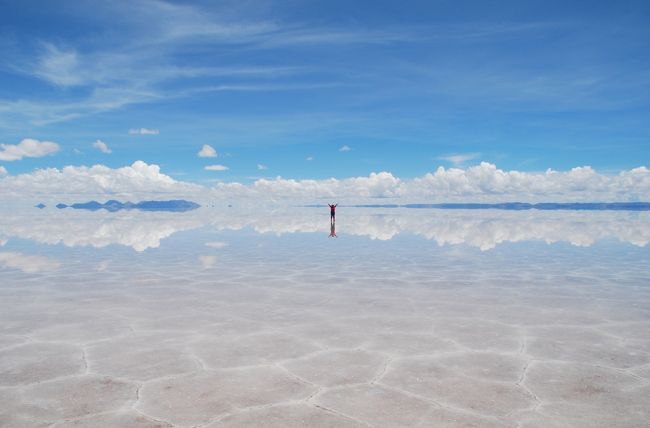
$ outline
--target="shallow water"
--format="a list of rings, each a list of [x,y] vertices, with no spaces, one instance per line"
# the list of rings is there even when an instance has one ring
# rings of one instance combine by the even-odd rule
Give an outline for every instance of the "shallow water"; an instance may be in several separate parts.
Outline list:
[[[262,212],[209,207],[186,213],[88,212],[49,209],[2,212],[0,228],[0,426],[15,427],[293,426],[297,427],[502,426],[541,427],[584,426],[621,427],[647,426],[650,414],[650,212],[522,212],[340,208],[333,238],[328,213],[311,207]]]

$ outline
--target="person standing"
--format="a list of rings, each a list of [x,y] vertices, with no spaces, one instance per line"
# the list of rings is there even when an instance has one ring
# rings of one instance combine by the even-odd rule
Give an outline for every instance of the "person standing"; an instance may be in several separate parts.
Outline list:
[[[335,211],[338,204],[328,204],[328,205],[330,208],[331,222],[335,222]]]

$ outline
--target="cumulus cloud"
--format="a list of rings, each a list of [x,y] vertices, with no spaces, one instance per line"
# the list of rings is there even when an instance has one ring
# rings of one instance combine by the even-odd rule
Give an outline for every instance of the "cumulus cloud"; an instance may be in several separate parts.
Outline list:
[[[467,168],[439,168],[435,171],[413,179],[402,179],[388,172],[371,173],[367,176],[340,179],[298,180],[279,177],[271,179],[261,178],[250,184],[231,182],[221,182],[209,187],[175,180],[161,172],[159,166],[137,161],[130,166],[113,169],[102,165],[73,167],[69,166],[62,169],[44,169],[25,174],[0,177],[0,197],[52,199],[58,194],[66,198],[57,202],[78,201],[81,195],[116,197],[138,195],[158,199],[172,196],[199,201],[236,200],[253,204],[283,202],[289,200],[293,203],[312,203],[316,201],[333,200],[348,204],[369,203],[501,202],[533,202],[650,201],[650,168],[640,167],[614,174],[602,174],[587,166],[574,168],[568,171],[523,172],[502,170],[487,162]],[[209,165],[204,168],[211,171],[227,171],[225,165]]]
[[[129,129],[129,134],[134,135],[157,135],[161,132],[157,129],[140,128],[137,128],[133,129]]]
[[[265,165],[261,164],[257,164],[257,169],[260,170],[266,170],[269,168]]]
[[[94,144],[93,142],[93,147],[97,149],[103,153],[108,154],[112,153],[112,150],[108,147],[106,143],[98,139]]]
[[[53,142],[47,141],[42,141],[26,138],[16,145],[0,144],[0,160],[7,161],[13,161],[22,159],[24,157],[32,157],[36,158],[41,157],[55,153],[59,151],[59,145]]]
[[[103,165],[85,166],[67,166],[62,169],[52,168],[42,169],[29,173],[10,176],[0,179],[0,197],[18,198],[25,197],[32,198],[36,197],[46,199],[58,198],[58,202],[77,202],[81,198],[99,198],[105,196],[113,198],[133,198],[138,197],[157,198],[173,196],[178,197],[190,196],[196,194],[202,187],[195,184],[176,181],[169,176],[161,173],[159,165],[150,165],[142,161],[136,161],[132,165],[114,169]]]
[[[460,165],[470,160],[477,159],[480,155],[480,153],[467,153],[463,154],[453,154],[440,156],[435,159],[447,161],[451,163],[456,166]]]
[[[41,256],[27,255],[15,252],[0,252],[0,264],[7,268],[18,269],[26,273],[36,273],[46,271],[52,271],[58,269],[61,263],[53,259]]]
[[[225,171],[229,169],[228,167],[223,165],[216,164],[214,165],[209,165],[204,168],[205,170],[212,171]]]
[[[8,171],[2,166],[0,166],[0,176],[8,175]]]
[[[205,157],[209,158],[216,157],[218,156],[216,150],[212,147],[210,145],[204,144],[202,148],[198,153],[198,156],[201,157],[205,158]]]
[[[343,179],[309,180],[298,180],[281,178],[269,179],[260,179],[249,185],[234,183],[217,183],[214,188],[215,193],[228,197],[241,196],[258,200],[267,198],[290,198],[296,200],[318,200],[333,198],[343,202],[356,203],[389,199],[402,203],[417,202],[499,202],[511,201],[532,202],[550,201],[554,202],[573,201],[621,201],[650,200],[650,170],[644,166],[614,175],[600,174],[590,167],[577,167],[565,172],[549,170],[540,173],[534,172],[504,171],[489,163],[483,161],[481,164],[463,169],[439,167],[436,171],[414,179],[403,180],[388,172],[372,173],[366,177],[355,177]]]
[[[339,152],[346,152],[351,151],[351,148],[347,145],[345,145],[339,148]]]

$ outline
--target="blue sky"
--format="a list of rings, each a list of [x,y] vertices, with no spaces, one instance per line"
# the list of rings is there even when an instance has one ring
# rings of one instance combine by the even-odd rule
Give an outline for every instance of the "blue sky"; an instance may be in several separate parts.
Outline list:
[[[442,167],[466,167],[486,161],[506,170],[539,171],[589,165],[606,174],[650,164],[650,2],[574,2],[336,1],[110,2],[70,1],[0,1],[0,144],[15,145],[27,138],[58,143],[60,150],[45,156],[0,162],[11,176],[39,168],[102,164],[115,168],[143,160],[179,180],[209,183],[214,180],[249,182],[259,177],[315,178],[366,176],[371,172],[388,171],[402,178],[413,178]],[[219,154],[210,159],[196,155],[206,143]],[[112,153],[103,153],[92,145],[101,139]],[[207,165],[228,166],[224,171],[205,171]],[[158,133],[142,135],[133,131],[144,128]]]

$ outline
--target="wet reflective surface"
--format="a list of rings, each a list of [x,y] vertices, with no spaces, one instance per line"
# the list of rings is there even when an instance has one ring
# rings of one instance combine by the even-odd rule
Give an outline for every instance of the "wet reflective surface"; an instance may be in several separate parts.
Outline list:
[[[303,208],[258,212],[224,208],[203,208],[187,213],[61,211],[50,208],[1,213],[0,234],[0,426],[150,427],[159,426],[395,427],[400,426],[500,426],[545,427],[576,426],[646,426],[650,416],[650,212],[521,212],[338,208],[335,228],[330,223],[328,209]]]

